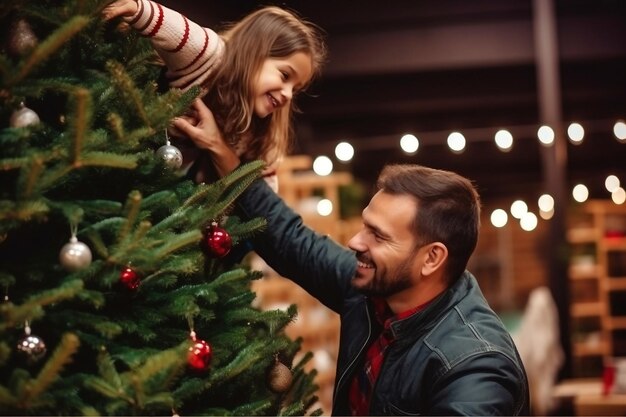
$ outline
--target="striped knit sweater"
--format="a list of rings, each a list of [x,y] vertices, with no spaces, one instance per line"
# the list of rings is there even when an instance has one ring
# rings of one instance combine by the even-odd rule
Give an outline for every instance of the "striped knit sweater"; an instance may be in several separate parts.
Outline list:
[[[195,85],[207,88],[204,84],[211,73],[220,64],[224,51],[224,41],[217,33],[210,29],[202,27],[179,13],[150,0],[137,0],[138,10],[134,16],[125,18],[126,22],[141,35],[149,38],[154,49],[163,60],[167,69],[166,76],[171,87],[185,90]],[[197,158],[199,149],[191,146],[185,146],[182,142],[177,144],[184,156],[185,164],[184,169],[188,170]],[[279,189],[276,173],[276,165],[267,168],[263,173],[265,179],[275,192]],[[245,149],[246,142],[240,142],[234,145],[234,149],[238,156],[242,155]],[[199,182],[206,178],[196,177]]]
[[[134,16],[126,18],[127,22],[141,35],[149,38],[155,50],[163,60],[167,68],[166,75],[171,87],[178,88],[185,90],[194,85],[201,85],[220,62],[224,52],[224,41],[211,29],[202,27],[179,13],[149,0],[138,0],[138,10]]]

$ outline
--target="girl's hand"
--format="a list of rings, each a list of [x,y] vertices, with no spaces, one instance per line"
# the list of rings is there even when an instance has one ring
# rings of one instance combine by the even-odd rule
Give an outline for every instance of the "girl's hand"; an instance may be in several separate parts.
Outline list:
[[[228,145],[223,140],[222,135],[211,111],[204,103],[201,99],[196,99],[192,104],[191,108],[195,111],[195,120],[198,124],[194,125],[184,118],[177,118],[173,120],[173,126],[184,133],[187,137],[193,141],[198,148],[209,151],[212,160],[218,174],[221,177],[231,172],[240,165],[240,159]]]
[[[136,0],[116,0],[105,7],[102,11],[103,20],[107,21],[119,16],[126,17],[130,17],[134,16],[137,12],[138,8],[138,4]]]

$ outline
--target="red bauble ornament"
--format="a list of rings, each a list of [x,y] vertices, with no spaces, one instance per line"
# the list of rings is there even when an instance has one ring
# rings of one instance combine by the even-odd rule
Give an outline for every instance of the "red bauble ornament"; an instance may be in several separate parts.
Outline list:
[[[188,352],[187,361],[190,367],[194,369],[199,371],[203,371],[207,370],[210,364],[212,357],[213,352],[211,347],[205,340],[196,339],[195,332],[191,333],[192,344]]]
[[[126,287],[131,290],[137,289],[140,284],[140,279],[136,271],[129,267],[125,267],[120,274],[120,282]]]
[[[218,222],[212,222],[210,226],[206,228],[204,239],[204,250],[207,255],[213,257],[224,257],[229,253],[232,247],[232,240],[227,231],[218,226]]]

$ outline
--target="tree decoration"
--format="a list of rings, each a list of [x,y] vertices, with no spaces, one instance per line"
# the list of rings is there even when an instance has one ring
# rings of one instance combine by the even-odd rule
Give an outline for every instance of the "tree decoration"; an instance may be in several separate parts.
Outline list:
[[[38,40],[29,23],[23,19],[17,19],[9,27],[8,37],[6,45],[6,49],[9,54],[15,57],[22,56],[29,52],[37,46]]]
[[[28,322],[26,322],[24,330],[25,334],[17,343],[17,350],[26,360],[28,364],[33,364],[45,356],[46,352],[46,346],[43,340],[38,336],[31,334],[31,329],[28,324]]]
[[[195,370],[202,371],[208,370],[213,354],[211,346],[205,341],[197,338],[194,330],[190,331],[190,337],[192,341],[192,344],[189,349],[187,359],[189,366]]]
[[[139,286],[141,282],[138,273],[129,266],[125,266],[122,270],[120,274],[120,282],[127,288],[131,290],[136,290]]]
[[[213,221],[205,230],[204,237],[203,248],[207,256],[220,258],[226,256],[230,251],[232,247],[232,239],[227,231],[220,227],[216,221]]]
[[[166,144],[162,146],[156,151],[156,155],[162,159],[167,167],[173,170],[177,170],[182,166],[183,162],[183,157],[181,151],[170,143],[169,137],[166,129]]]
[[[10,117],[10,126],[14,128],[21,128],[40,123],[40,119],[37,113],[31,109],[25,106],[23,102],[21,102],[18,109],[13,112]]]
[[[91,264],[92,258],[92,254],[89,248],[85,243],[78,241],[75,230],[75,226],[72,226],[72,235],[69,242],[62,247],[59,256],[59,260],[62,266],[67,270],[73,272],[86,268]]]
[[[276,357],[274,362],[271,368],[268,373],[268,383],[270,390],[276,393],[283,393],[287,391],[291,386],[293,378],[291,370],[285,365]]]

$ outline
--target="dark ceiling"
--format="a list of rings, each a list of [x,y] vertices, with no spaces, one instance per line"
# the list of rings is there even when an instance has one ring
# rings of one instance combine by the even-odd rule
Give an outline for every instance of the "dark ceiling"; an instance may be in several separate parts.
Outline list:
[[[438,168],[454,170],[474,180],[484,198],[531,196],[539,195],[550,167],[536,138],[537,127],[556,117],[566,127],[572,121],[580,122],[587,131],[582,145],[566,144],[567,153],[564,177],[568,183],[584,182],[592,189],[592,196],[609,197],[606,191],[599,191],[607,174],[614,173],[626,184],[626,143],[618,143],[612,132],[614,121],[626,118],[626,2],[622,0],[406,0],[358,2],[314,0],[276,2],[228,1],[198,3],[192,0],[161,2],[184,13],[201,25],[214,27],[221,22],[235,20],[262,4],[277,4],[294,10],[326,30],[330,58],[321,77],[298,102],[302,112],[296,116],[297,141],[295,151],[316,156],[324,153],[333,159],[337,170],[350,170],[357,179],[369,185],[386,162],[414,162]],[[515,138],[513,149],[506,153],[499,151],[493,141],[493,134],[500,128],[508,128]],[[356,151],[353,161],[346,164],[334,159],[334,145],[343,140],[351,141]],[[467,149],[461,154],[452,153],[445,143],[450,131],[462,132],[467,140]],[[408,157],[399,149],[399,138],[407,132],[421,139],[418,152]],[[538,33],[553,27],[556,35],[556,48],[551,52],[544,49],[549,42]],[[551,86],[544,83],[545,75],[556,75]],[[554,19],[544,13],[553,5]]]

